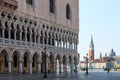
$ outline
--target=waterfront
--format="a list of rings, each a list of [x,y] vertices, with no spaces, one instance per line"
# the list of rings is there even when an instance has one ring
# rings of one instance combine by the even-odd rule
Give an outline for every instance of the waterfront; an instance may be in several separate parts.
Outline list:
[[[111,72],[109,73],[108,73],[105,71],[89,71],[89,74],[87,75],[85,75],[85,71],[80,71],[76,73],[72,72],[74,73],[67,72],[69,73],[50,73],[48,74],[48,78],[45,79],[43,78],[43,74],[24,74],[26,75],[20,74],[0,74],[0,80],[120,80],[120,72],[109,71]]]

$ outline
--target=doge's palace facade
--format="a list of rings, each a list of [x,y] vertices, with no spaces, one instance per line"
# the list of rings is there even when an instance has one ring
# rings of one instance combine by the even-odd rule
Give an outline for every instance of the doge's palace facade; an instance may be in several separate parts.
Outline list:
[[[63,72],[68,71],[68,69],[72,72],[73,70],[77,71],[77,66],[79,62],[79,54],[77,53],[78,37],[79,28],[78,9],[78,1],[80,0],[0,0],[0,73],[20,73],[24,70],[29,73],[40,73],[45,71],[45,67],[44,63],[47,67],[47,71],[52,72]],[[43,56],[44,52],[44,48],[47,55],[48,55],[46,63],[45,64],[44,58]]]

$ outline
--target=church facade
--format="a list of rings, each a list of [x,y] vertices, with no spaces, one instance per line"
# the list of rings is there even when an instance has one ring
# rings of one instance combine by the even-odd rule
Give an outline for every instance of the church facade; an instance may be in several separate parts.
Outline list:
[[[95,59],[97,58],[94,58],[95,53],[94,52],[95,48],[94,50],[94,44],[92,36],[91,35],[91,40],[89,46],[89,52],[87,58],[88,56],[88,67],[91,69],[100,69],[104,68],[102,69],[109,68],[114,68],[115,65],[117,69],[118,67],[119,69],[119,63],[118,65],[116,61],[118,60],[118,56],[117,58],[116,54],[112,48],[108,55],[107,54],[106,52],[105,55],[102,55],[102,53],[99,54],[99,58]],[[81,61],[81,64],[80,62],[81,65],[82,70],[83,69],[87,67],[87,64],[86,59],[85,61]]]
[[[22,73],[24,69],[27,73],[37,73],[44,72],[45,70],[45,63],[47,67],[47,71],[52,72],[56,72],[58,69],[60,73],[61,72],[67,71],[68,66],[73,72],[73,70],[77,71],[77,66],[79,62],[79,55],[77,52],[78,39],[79,25],[79,19],[78,6],[79,0],[1,0],[0,3],[0,73]],[[46,63],[43,56],[45,52],[48,55],[46,61]]]

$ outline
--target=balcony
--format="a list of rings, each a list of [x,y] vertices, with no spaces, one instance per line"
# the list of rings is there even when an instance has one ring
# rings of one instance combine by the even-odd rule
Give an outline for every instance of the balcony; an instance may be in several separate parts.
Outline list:
[[[13,10],[13,11],[17,9],[18,5],[18,2],[15,0],[0,0],[0,9],[8,9]]]
[[[10,39],[4,38],[0,38],[0,45],[4,45],[9,46],[7,45],[11,46],[18,47],[28,48],[37,49],[37,48],[42,49],[45,47],[46,47],[48,51],[56,52],[69,53],[67,54],[71,53],[75,53],[78,51],[68,49],[66,48],[62,48],[50,45],[46,45],[38,43],[30,42],[23,41]]]

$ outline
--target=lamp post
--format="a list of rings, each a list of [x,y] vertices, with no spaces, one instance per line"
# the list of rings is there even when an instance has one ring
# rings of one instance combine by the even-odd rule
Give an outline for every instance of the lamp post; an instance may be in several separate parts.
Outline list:
[[[86,74],[88,74],[88,55],[87,53],[85,57],[84,55],[84,58],[86,62]]]
[[[46,66],[47,68],[46,62],[47,64],[47,59],[48,55],[46,53],[46,48],[44,48],[43,53],[43,55],[45,63],[44,62],[45,67],[44,78],[47,78],[47,71],[46,68],[47,70]]]

